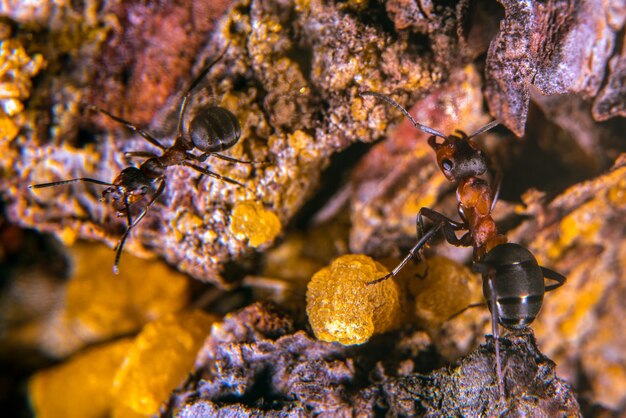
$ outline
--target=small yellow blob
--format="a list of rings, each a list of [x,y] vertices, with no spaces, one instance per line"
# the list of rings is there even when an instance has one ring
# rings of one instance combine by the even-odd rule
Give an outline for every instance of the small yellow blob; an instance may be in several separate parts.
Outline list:
[[[46,64],[41,54],[35,54],[29,57],[20,40],[14,39],[8,39],[0,42],[0,92],[0,143],[12,141],[17,135],[20,127],[17,117],[24,109],[22,102],[30,97],[30,91],[32,87],[31,79],[37,75]]]
[[[135,411],[122,404],[116,403],[113,407],[111,414],[108,416],[111,418],[149,418],[153,416],[149,414],[142,414]]]
[[[199,228],[203,225],[203,221],[201,217],[193,213],[183,209],[179,209],[181,210],[177,210],[176,219],[173,224],[173,231],[178,242],[182,242],[186,235],[192,235]]]
[[[614,205],[619,207],[626,206],[626,179],[622,179],[615,184],[611,186],[607,192],[607,196],[610,203]]]
[[[310,0],[296,0],[295,3],[295,8],[298,13],[304,13],[309,11],[310,9]]]
[[[323,341],[336,342],[346,345],[365,343],[371,336],[391,330],[400,324],[401,316],[401,292],[395,280],[389,279],[377,284],[367,285],[367,283],[387,275],[388,271],[384,266],[365,255],[344,255],[332,262],[330,266],[322,269],[314,275],[308,285],[307,294],[307,313],[310,323],[317,338]]]
[[[199,349],[207,336],[213,323],[218,319],[201,311],[188,312],[168,315],[145,326],[141,333],[137,336],[124,362],[115,376],[113,386],[113,395],[118,404],[140,414],[156,414],[163,403],[169,398],[170,394],[191,372]]]
[[[78,238],[78,232],[74,229],[73,229],[69,226],[65,226],[59,233],[59,237],[64,244],[69,246],[74,244]]]
[[[113,404],[111,390],[116,371],[122,363],[132,345],[132,339],[125,339],[107,345],[87,350],[61,365],[36,373],[29,381],[28,389],[30,400],[36,416],[40,418],[95,418],[108,416]]]
[[[111,265],[114,255],[110,248],[97,244],[81,243],[71,248],[75,261],[74,274],[67,286],[65,315],[70,325],[90,340],[101,340],[139,330],[143,325],[168,313],[179,311],[187,304],[189,297],[189,281],[185,276],[171,269],[163,263],[152,260],[144,260],[125,254],[122,260],[119,276],[114,276],[111,271]]]
[[[251,247],[257,247],[269,242],[273,241],[281,230],[281,224],[279,219],[274,212],[265,209],[262,204],[255,201],[245,201],[237,204],[231,214],[230,231],[239,239],[248,239]]]
[[[312,146],[314,142],[314,138],[305,132],[301,130],[297,130],[292,134],[288,134],[288,140],[290,148],[294,151],[295,155],[297,155],[299,159],[304,161],[315,160],[318,154]]]
[[[601,225],[601,221],[596,214],[602,211],[601,202],[594,200],[581,205],[580,207],[563,218],[560,227],[560,238],[559,243],[562,249],[564,249],[572,245],[574,242],[579,241],[590,243],[594,243],[598,241],[596,237],[600,231]]]
[[[467,307],[472,301],[472,290],[470,286],[470,280],[480,283],[479,279],[466,267],[446,258],[435,256],[427,260],[427,266],[424,270],[424,276],[407,281],[410,293],[415,296],[415,316],[418,321],[427,327],[438,327],[452,316]]]
[[[365,106],[362,99],[358,98],[353,101],[350,107],[352,117],[356,120],[363,121],[367,120],[368,114],[369,109]]]
[[[13,120],[13,119],[6,115],[4,112],[0,111],[0,137],[7,141],[11,141],[16,137],[19,131],[19,128]]]

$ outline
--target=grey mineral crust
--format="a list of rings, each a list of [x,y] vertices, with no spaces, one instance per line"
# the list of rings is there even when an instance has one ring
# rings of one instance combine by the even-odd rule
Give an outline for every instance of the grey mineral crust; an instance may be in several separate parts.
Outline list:
[[[266,304],[254,304],[226,318],[223,324],[214,328],[196,360],[196,371],[183,388],[173,395],[165,416],[190,417],[210,416],[231,417],[372,416],[531,416],[536,417],[581,416],[578,403],[570,386],[556,376],[554,363],[538,351],[532,331],[521,331],[501,337],[501,352],[507,398],[501,401],[497,387],[493,340],[489,337],[486,343],[454,365],[423,374],[406,368],[406,364],[417,364],[425,360],[407,356],[408,352],[398,349],[406,336],[401,333],[382,336],[380,341],[349,347],[317,341],[301,330],[297,332],[289,316]]]

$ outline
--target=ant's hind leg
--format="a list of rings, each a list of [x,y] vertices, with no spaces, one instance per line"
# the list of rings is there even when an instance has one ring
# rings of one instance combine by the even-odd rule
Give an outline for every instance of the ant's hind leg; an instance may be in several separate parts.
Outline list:
[[[149,152],[137,151],[130,151],[128,152],[124,152],[124,158],[128,159],[135,158],[147,158],[145,159],[154,158],[158,157],[154,154]]]
[[[449,317],[448,317],[447,321],[451,321],[465,312],[470,309],[478,307],[487,307],[486,303],[482,302],[478,302],[480,303],[473,303],[456,312]]]
[[[268,160],[259,161],[243,160],[236,159],[222,154],[216,153],[206,153],[194,158],[200,160],[198,161],[203,161],[210,156],[213,156],[217,158],[228,162],[235,163],[255,165],[265,165],[270,164]]]
[[[167,149],[157,139],[147,132],[136,126],[130,122],[120,117],[114,115],[105,110],[93,105],[85,105],[90,110],[101,113],[105,115],[119,123],[125,125],[129,129],[139,134],[151,144],[163,150]]]
[[[496,368],[498,383],[498,387],[501,399],[505,397],[505,391],[503,377],[502,366],[500,357],[499,334],[498,325],[499,327],[498,318],[498,309],[495,290],[494,286],[495,274],[496,273],[494,268],[490,268],[485,279],[490,292],[490,297],[492,329],[495,348],[496,364]]]
[[[225,182],[240,186],[240,187],[247,188],[243,184],[237,181],[230,178],[211,171],[209,170],[191,163],[184,161],[182,164],[195,170],[201,173]]]
[[[540,267],[543,273],[544,277],[550,280],[556,281],[557,283],[552,285],[546,286],[545,289],[546,292],[551,291],[562,286],[566,282],[566,278],[562,275],[550,269],[544,267]]]

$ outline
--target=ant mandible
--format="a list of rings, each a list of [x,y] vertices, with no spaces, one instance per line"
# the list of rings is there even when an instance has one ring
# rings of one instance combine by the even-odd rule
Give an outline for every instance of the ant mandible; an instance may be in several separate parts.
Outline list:
[[[184,135],[183,122],[186,109],[193,90],[208,73],[215,64],[222,59],[228,49],[228,45],[221,54],[207,66],[201,72],[191,83],[183,97],[179,111],[176,136],[171,147],[164,146],[152,135],[128,121],[95,106],[89,105],[85,106],[90,110],[101,113],[137,133],[148,142],[161,150],[160,156],[150,152],[137,151],[124,153],[126,157],[147,158],[137,167],[131,166],[123,169],[111,183],[91,178],[77,178],[27,186],[34,189],[58,186],[78,182],[91,183],[108,187],[102,193],[102,200],[111,197],[111,205],[119,217],[126,217],[126,229],[114,248],[116,253],[113,268],[115,274],[119,274],[119,264],[122,250],[126,240],[131,232],[145,216],[148,210],[161,195],[166,187],[166,169],[171,166],[180,165],[189,167],[205,175],[245,188],[242,183],[199,166],[194,162],[204,162],[210,155],[229,162],[251,164],[251,161],[242,161],[217,153],[233,147],[240,138],[241,128],[238,120],[233,113],[226,109],[215,105],[206,106],[199,109],[192,119],[187,130],[188,136]],[[131,212],[132,204],[143,205],[139,214],[133,219]],[[196,155],[190,151],[199,150],[202,154]],[[151,195],[149,200],[144,199]]]
[[[438,165],[446,178],[457,183],[458,212],[461,220],[455,221],[429,208],[420,208],[416,221],[419,240],[398,266],[385,276],[368,283],[372,285],[396,276],[409,260],[419,258],[418,253],[441,229],[447,242],[453,245],[473,247],[473,270],[483,275],[483,292],[492,317],[492,327],[495,345],[499,393],[504,398],[504,385],[499,350],[499,340],[498,324],[510,329],[521,329],[529,326],[538,314],[542,304],[544,294],[563,285],[567,279],[561,274],[539,265],[532,253],[521,245],[507,242],[506,236],[499,234],[491,213],[497,201],[500,185],[499,179],[493,191],[486,180],[480,178],[488,169],[487,158],[472,138],[497,126],[498,121],[492,121],[468,136],[460,130],[456,130],[454,135],[447,136],[436,130],[419,123],[399,104],[389,97],[379,93],[366,91],[359,96],[374,96],[392,105],[401,111],[417,129],[432,135],[427,142],[435,152]],[[424,234],[424,218],[433,222],[434,226]],[[543,279],[553,280],[557,283],[546,286]],[[459,238],[455,233],[459,231],[468,231]],[[438,142],[436,138],[441,138],[444,142]]]

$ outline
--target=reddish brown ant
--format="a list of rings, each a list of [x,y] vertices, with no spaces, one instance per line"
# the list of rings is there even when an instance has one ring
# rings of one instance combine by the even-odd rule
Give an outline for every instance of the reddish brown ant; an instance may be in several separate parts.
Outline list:
[[[111,198],[111,204],[118,216],[126,218],[126,229],[115,247],[116,254],[113,269],[115,274],[119,274],[119,263],[123,247],[131,231],[145,216],[148,209],[163,193],[166,183],[166,171],[169,166],[181,165],[189,167],[203,174],[242,187],[246,187],[241,183],[195,164],[195,162],[204,162],[210,155],[230,162],[252,164],[252,161],[242,161],[216,153],[230,148],[238,142],[241,134],[240,124],[234,114],[227,109],[213,105],[200,108],[193,117],[187,130],[187,136],[184,135],[183,122],[186,109],[193,90],[227,51],[228,45],[222,53],[207,66],[201,72],[191,83],[183,97],[179,111],[176,136],[172,145],[168,147],[161,144],[154,136],[123,119],[95,106],[87,105],[88,109],[101,113],[139,134],[148,142],[161,150],[161,154],[157,155],[149,152],[128,152],[124,154],[128,157],[147,158],[137,167],[125,167],[111,183],[91,178],[78,178],[28,186],[34,189],[58,186],[78,182],[84,182],[107,186],[102,193],[102,199]],[[132,204],[142,205],[140,213],[133,219],[131,212]],[[199,156],[191,152],[196,149],[200,151]]]
[[[536,317],[541,307],[544,293],[562,286],[567,279],[560,274],[539,265],[531,252],[519,244],[507,243],[506,236],[499,234],[491,213],[497,200],[500,182],[496,180],[496,186],[493,191],[486,180],[480,178],[488,169],[487,158],[472,138],[497,126],[499,122],[493,121],[480,128],[469,136],[459,130],[449,137],[436,130],[418,123],[402,106],[387,96],[373,92],[362,92],[360,96],[374,96],[392,105],[401,111],[417,129],[432,135],[427,142],[435,152],[438,165],[447,179],[457,183],[458,212],[461,220],[455,221],[429,208],[421,208],[417,216],[418,243],[392,272],[367,284],[375,284],[396,276],[409,260],[419,258],[418,252],[441,230],[447,242],[453,245],[473,247],[473,269],[483,275],[483,292],[492,316],[492,326],[495,348],[499,391],[503,398],[505,393],[500,359],[498,323],[507,328],[520,329],[528,326]],[[433,227],[424,233],[424,217],[434,223]],[[544,283],[545,278],[557,282],[547,287]],[[462,236],[457,238],[456,231],[468,231]],[[436,138],[444,139],[441,143]]]

